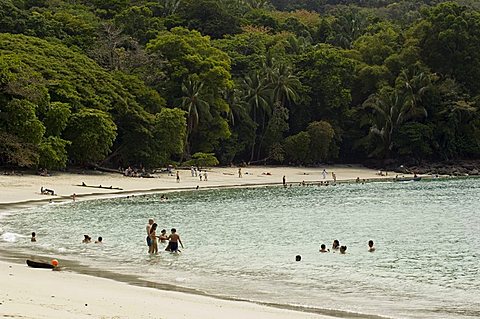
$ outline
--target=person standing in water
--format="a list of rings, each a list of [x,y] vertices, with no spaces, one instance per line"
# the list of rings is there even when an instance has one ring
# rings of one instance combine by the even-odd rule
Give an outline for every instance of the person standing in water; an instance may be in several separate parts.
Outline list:
[[[31,234],[31,242],[36,242],[36,234],[37,233],[33,232]]]
[[[169,241],[168,247],[167,247],[169,251],[174,252],[179,252],[178,245],[179,242],[183,250],[184,247],[179,235],[176,233],[176,229],[174,228],[171,229],[171,233],[168,237]]]
[[[369,252],[373,252],[377,249],[374,247],[374,243],[373,240],[369,240],[368,245],[369,248],[368,249]]]
[[[156,234],[157,224],[155,223],[151,226],[149,236],[150,236],[151,244],[149,251],[150,254],[158,254],[158,249],[157,238]]]
[[[286,176],[284,175],[282,179],[283,186],[286,187],[287,183],[286,185]]]
[[[151,218],[150,218],[146,227],[147,236],[146,239],[147,245],[149,248],[149,253],[150,251],[151,243],[150,232],[151,228],[154,223],[154,220]]]

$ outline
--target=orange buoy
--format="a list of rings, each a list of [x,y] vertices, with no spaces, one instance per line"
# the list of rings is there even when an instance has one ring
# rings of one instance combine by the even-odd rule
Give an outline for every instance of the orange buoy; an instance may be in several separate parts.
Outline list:
[[[51,265],[54,265],[52,266],[57,267],[59,263],[58,260],[54,259],[51,260]]]

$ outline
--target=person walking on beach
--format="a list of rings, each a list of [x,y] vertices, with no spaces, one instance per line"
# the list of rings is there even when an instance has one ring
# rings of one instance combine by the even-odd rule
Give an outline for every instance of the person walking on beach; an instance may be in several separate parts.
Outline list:
[[[204,173],[204,181],[208,181],[208,174],[206,170]]]
[[[176,174],[176,180],[178,184],[180,182],[180,178],[179,171],[177,171]]]
[[[153,224],[154,224],[154,220],[151,218],[150,218],[146,227],[147,236],[146,238],[147,246],[149,247],[149,251],[150,253],[151,242],[150,235],[150,231]]]
[[[323,179],[326,179],[327,174],[328,174],[326,170],[327,169],[323,169],[322,173]]]
[[[195,177],[194,167],[192,165],[191,167],[191,176],[194,177]]]
[[[184,247],[179,235],[176,233],[176,229],[174,228],[171,229],[171,233],[168,237],[169,241],[169,243],[166,250],[173,252],[179,252],[178,245],[179,242],[183,250]]]
[[[286,176],[284,175],[282,179],[282,183],[285,188],[287,186],[286,181]]]
[[[333,171],[332,174],[332,178],[334,182],[335,184],[336,182],[336,175]]]
[[[241,166],[238,170],[238,177],[241,178],[242,178],[242,173]]]

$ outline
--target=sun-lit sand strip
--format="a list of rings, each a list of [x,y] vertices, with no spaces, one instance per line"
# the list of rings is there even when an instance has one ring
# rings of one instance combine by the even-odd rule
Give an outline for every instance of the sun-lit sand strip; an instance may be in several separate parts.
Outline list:
[[[0,317],[11,318],[59,319],[88,318],[188,318],[202,319],[227,318],[233,319],[256,318],[270,319],[313,318],[330,318],[325,316],[279,309],[243,302],[229,301],[194,295],[133,286],[112,280],[66,272],[41,269],[33,269],[23,265],[0,262]]]
[[[156,174],[154,178],[141,178],[127,177],[113,173],[89,172],[85,174],[63,173],[55,172],[52,176],[46,177],[35,175],[14,176],[6,175],[0,175],[0,205],[11,204],[22,202],[58,200],[65,200],[75,193],[78,199],[88,196],[98,196],[102,197],[115,196],[131,192],[146,192],[154,190],[159,191],[177,189],[188,189],[212,187],[242,186],[281,183],[284,175],[288,184],[292,183],[328,181],[332,182],[331,172],[335,172],[337,181],[361,179],[393,178],[395,174],[390,172],[386,177],[379,176],[377,171],[358,166],[341,166],[315,168],[281,167],[250,167],[242,168],[242,178],[238,178],[238,168],[214,168],[208,169],[208,181],[200,181],[198,177],[192,177],[190,170],[180,170],[180,183],[176,183],[176,178],[165,173]],[[57,196],[41,195],[40,191],[41,187],[54,190]],[[123,190],[81,187],[82,182],[87,185],[118,188]],[[322,172],[324,168],[328,173],[327,178],[323,180]]]
[[[55,272],[47,270],[27,268],[27,266],[8,262],[0,262],[0,316],[11,318],[187,318],[203,319],[210,318],[273,318],[328,318],[320,315],[279,309],[243,302],[229,301],[189,294],[134,286],[112,280],[66,272]],[[394,174],[384,177],[377,175],[377,171],[355,166],[325,167],[329,174],[324,180],[322,173],[323,168],[250,167],[242,169],[242,179],[238,175],[238,168],[216,168],[208,170],[208,181],[200,181],[198,177],[192,177],[190,171],[184,170],[180,173],[181,180],[178,184],[175,177],[163,173],[153,178],[139,178],[125,177],[119,174],[94,172],[85,174],[55,173],[49,177],[32,175],[16,176],[0,175],[0,209],[8,211],[13,204],[23,203],[30,205],[37,201],[42,202],[68,200],[74,192],[79,200],[95,197],[123,196],[127,194],[153,191],[174,190],[214,187],[226,187],[271,184],[281,184],[284,174],[288,184],[306,182],[332,181],[331,172],[335,172],[338,181],[345,180],[385,178],[392,178]],[[122,188],[121,190],[79,187],[83,183],[87,185],[98,185]],[[53,189],[58,196],[40,195],[40,187]]]

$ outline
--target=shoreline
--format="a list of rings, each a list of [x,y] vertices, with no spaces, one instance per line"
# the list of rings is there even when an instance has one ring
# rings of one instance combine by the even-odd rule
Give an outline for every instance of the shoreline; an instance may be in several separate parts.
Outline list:
[[[132,195],[138,195],[187,191],[229,188],[282,186],[282,176],[278,174],[262,175],[263,171],[286,171],[288,185],[292,184],[297,185],[303,181],[307,184],[317,185],[325,182],[334,183],[330,173],[326,179],[321,178],[321,168],[275,167],[251,167],[247,169],[255,172],[247,177],[243,177],[241,184],[235,173],[231,173],[220,180],[212,180],[212,177],[218,177],[220,173],[227,174],[223,171],[236,171],[237,168],[226,167],[222,168],[212,168],[208,170],[211,179],[207,182],[187,180],[186,183],[174,183],[174,176],[157,175],[153,178],[145,178],[125,177],[119,174],[94,171],[88,171],[93,174],[63,173],[59,172],[52,176],[46,177],[38,175],[0,175],[0,211],[17,207],[21,209],[47,204],[51,201],[56,203],[72,201],[72,194],[75,193],[77,200],[85,200],[122,197]],[[121,181],[123,185],[134,184],[141,187],[128,187],[120,190],[104,188],[97,188],[93,191],[83,191],[87,188],[76,184],[65,184],[59,185],[68,189],[54,195],[41,195],[34,190],[40,189],[40,185],[56,184],[58,179],[77,180],[77,184],[86,179],[91,181],[88,189],[92,189],[92,183],[96,182],[101,186],[101,177],[107,177],[109,181],[114,182]],[[328,166],[328,172],[334,171],[352,170],[360,173],[358,177],[365,182],[394,181],[396,173],[388,171],[389,176],[380,176],[375,173],[379,171],[356,165],[342,165],[338,166]],[[356,177],[349,171],[347,176],[339,174],[336,184],[349,183],[355,183]],[[31,184],[28,189],[22,185],[18,188],[8,182],[12,180],[21,180],[28,179]],[[5,193],[6,190],[11,192],[12,189],[20,191],[14,195]],[[180,170],[184,175],[191,174],[189,170]],[[413,174],[402,174],[402,176],[413,177]],[[271,179],[268,181],[259,179],[260,175],[264,179]],[[305,171],[304,175],[299,174],[298,171]],[[251,175],[258,178],[251,179]],[[288,177],[288,172],[292,172]],[[272,178],[277,179],[272,182]]]
[[[291,305],[283,305],[262,303],[246,300],[240,300],[207,294],[203,292],[178,286],[150,282],[131,276],[114,273],[107,270],[100,270],[80,271],[83,266],[69,268],[62,273],[77,276],[87,276],[101,280],[106,278],[115,282],[127,284],[129,286],[150,290],[152,288],[160,293],[173,291],[177,293],[228,302],[253,304],[262,307],[277,309],[288,312],[294,311],[297,317],[313,315],[317,318],[343,317],[372,318],[383,318],[376,316],[359,314],[326,309],[320,309]],[[190,191],[196,190],[196,186],[191,185],[192,183],[180,185],[176,184],[171,185],[171,181],[167,180],[170,184],[159,188],[127,189],[113,192],[79,193],[76,198],[81,201],[86,200],[114,198],[135,195]],[[264,182],[263,178],[271,178],[272,175],[257,174],[254,180],[237,185],[238,179],[233,175],[228,175],[228,182],[224,179],[221,183],[202,184],[201,190],[228,188],[271,187],[277,187],[282,185],[281,176],[276,174],[277,181]],[[275,168],[276,170],[288,171],[290,181],[286,183],[299,185],[304,179],[307,184],[318,184],[324,180],[305,177],[318,177],[322,170],[316,168],[314,173],[298,174],[299,170],[306,170],[310,172],[315,169],[297,168],[293,171],[288,168]],[[32,194],[23,194],[29,196],[28,200],[5,203],[0,201],[0,211],[27,209],[34,206],[48,204],[49,199],[33,198]],[[376,176],[376,171],[363,168],[358,169],[369,178],[361,178],[368,182],[393,181],[395,176],[392,172],[390,176]],[[7,252],[0,249],[0,258],[1,262],[7,261],[9,266],[22,264],[25,256],[16,255],[11,251]],[[351,175],[340,176],[336,183],[355,183],[355,178]],[[56,202],[68,202],[72,200],[70,196],[62,194],[63,195],[55,197]],[[215,169],[217,174],[212,174],[209,170],[209,176],[218,176],[225,168]],[[131,177],[116,176],[116,181],[122,179],[129,181]],[[44,177],[34,176],[34,180],[44,182]],[[274,168],[261,167],[256,170],[273,170]],[[107,173],[101,173],[96,177],[103,177],[111,175]],[[77,174],[65,174],[71,178],[78,178]],[[201,307],[205,306],[210,302],[207,300]],[[292,180],[292,176],[299,178]],[[196,180],[193,184],[200,184]],[[340,167],[335,167],[336,172]],[[23,175],[16,178],[22,179]],[[330,182],[332,182],[331,178],[327,178]]]

